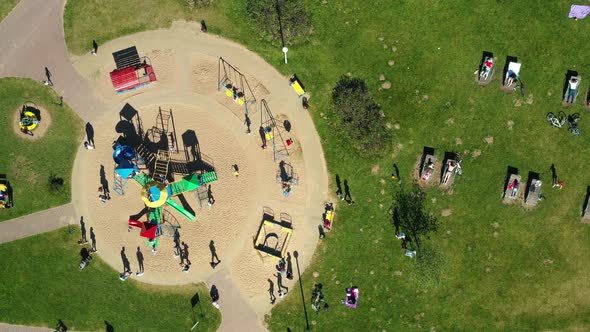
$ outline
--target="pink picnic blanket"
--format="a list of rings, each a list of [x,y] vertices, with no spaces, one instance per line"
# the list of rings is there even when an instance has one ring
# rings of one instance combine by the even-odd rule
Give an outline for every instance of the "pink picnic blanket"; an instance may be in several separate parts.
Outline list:
[[[584,19],[589,13],[590,15],[590,6],[582,5],[571,5],[571,7],[568,18]]]

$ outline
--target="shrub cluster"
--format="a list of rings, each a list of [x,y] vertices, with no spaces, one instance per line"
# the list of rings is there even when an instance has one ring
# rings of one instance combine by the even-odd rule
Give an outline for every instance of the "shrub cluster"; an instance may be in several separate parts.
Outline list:
[[[341,136],[354,148],[360,152],[365,152],[371,154],[379,153],[389,139],[389,134],[386,129],[382,113],[379,106],[374,100],[365,83],[362,79],[342,76],[332,91],[332,100],[335,116],[336,114],[336,125]]]

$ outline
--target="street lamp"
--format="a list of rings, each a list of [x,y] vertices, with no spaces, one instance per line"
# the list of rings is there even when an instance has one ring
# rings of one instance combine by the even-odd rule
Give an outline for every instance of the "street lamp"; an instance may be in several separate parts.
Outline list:
[[[294,256],[296,260],[296,263],[299,280],[300,286],[301,294],[303,305],[306,322],[306,331],[310,331],[310,329],[308,317],[306,309],[304,294],[302,283],[299,266],[298,259],[299,255],[297,251],[294,251]]]
[[[284,54],[284,59],[286,65],[287,63],[287,55],[288,49],[285,45],[284,37],[283,33],[282,24],[281,13],[280,8],[284,5],[286,0],[276,0],[276,9],[278,18],[279,26],[279,30],[281,38],[282,46],[282,51]]]

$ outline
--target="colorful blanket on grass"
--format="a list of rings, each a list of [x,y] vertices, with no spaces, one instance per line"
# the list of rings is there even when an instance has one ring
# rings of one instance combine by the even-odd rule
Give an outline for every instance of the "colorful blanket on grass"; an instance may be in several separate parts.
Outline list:
[[[571,6],[568,18],[572,18],[581,19],[585,18],[589,13],[590,15],[590,6],[582,5],[571,5]]]

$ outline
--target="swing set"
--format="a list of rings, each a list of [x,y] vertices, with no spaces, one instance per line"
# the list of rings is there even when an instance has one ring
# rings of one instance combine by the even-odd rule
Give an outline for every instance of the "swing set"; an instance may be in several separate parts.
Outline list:
[[[252,104],[257,101],[245,76],[227,61],[220,57],[218,63],[218,91],[224,89],[227,96],[233,98],[234,102],[244,107],[246,114],[248,114],[248,104]]]
[[[289,152],[286,144],[283,138],[282,133],[283,127],[277,124],[277,122],[267,104],[266,100],[262,99],[261,102],[261,127],[263,128],[266,142],[271,142],[273,148],[274,158],[274,162],[282,158],[280,157],[285,157],[289,156]]]

